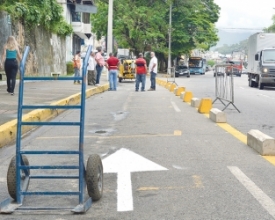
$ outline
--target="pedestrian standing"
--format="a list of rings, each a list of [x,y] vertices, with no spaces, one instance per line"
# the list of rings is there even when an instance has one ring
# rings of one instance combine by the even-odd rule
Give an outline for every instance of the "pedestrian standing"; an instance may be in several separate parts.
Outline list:
[[[113,54],[114,53],[110,53],[109,56],[108,60],[106,61],[106,65],[109,71],[109,86],[110,91],[116,91],[117,89],[117,76],[119,65],[120,61],[119,63],[118,57],[117,59]]]
[[[147,91],[155,91],[156,87],[156,77],[157,73],[158,61],[156,57],[154,52],[151,52],[150,55],[151,55],[151,59],[149,64],[150,78],[151,82],[151,86],[149,90]]]
[[[136,80],[135,91],[138,91],[140,83],[141,83],[141,91],[145,91],[145,86],[147,70],[146,60],[143,58],[143,54],[141,53],[139,53],[139,58],[135,61],[136,67],[135,66]]]
[[[104,66],[104,57],[102,55],[102,49],[100,48],[98,48],[98,51],[95,56],[96,66],[96,70],[97,74],[96,77],[96,85],[99,85],[100,81],[101,74]]]
[[[88,68],[87,66],[88,72],[88,85],[94,85],[96,84],[96,80],[95,69],[96,62],[94,56],[95,58],[95,54],[96,53],[92,52],[91,51],[88,63]]]
[[[19,50],[18,44],[14,36],[9,36],[6,43],[4,44],[3,49],[1,63],[1,69],[3,66],[3,62],[4,64],[4,69],[6,74],[7,86],[7,92],[11,94],[12,95],[14,95],[14,91],[16,82],[16,77],[18,70],[18,60],[19,62],[23,59]]]
[[[80,77],[81,61],[80,51],[77,51],[73,59],[74,75],[74,77]],[[74,84],[80,84],[80,81],[78,80],[76,80],[78,81],[74,80]]]

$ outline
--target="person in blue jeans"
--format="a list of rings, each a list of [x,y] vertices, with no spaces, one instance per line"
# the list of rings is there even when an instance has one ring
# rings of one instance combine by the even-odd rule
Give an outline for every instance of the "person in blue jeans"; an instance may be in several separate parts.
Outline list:
[[[115,57],[114,57],[113,53],[111,53],[109,54],[109,58],[106,62],[106,65],[109,71],[109,90],[112,91],[116,91],[117,89],[117,74],[119,66],[119,60]]]
[[[150,55],[151,55],[151,59],[149,64],[150,78],[151,82],[151,86],[149,90],[147,91],[155,91],[156,89],[156,77],[157,73],[158,61],[156,57],[154,52],[151,52]]]
[[[96,85],[99,85],[100,81],[101,74],[104,66],[104,57],[102,55],[102,49],[100,48],[98,48],[98,51],[95,56],[95,60],[97,64],[96,65],[96,73],[97,71],[96,80]]]
[[[145,91],[145,86],[147,70],[146,60],[143,58],[143,54],[141,53],[139,53],[139,57],[135,62],[136,67],[135,68],[136,78],[135,91],[139,91],[139,86],[141,82],[141,91]]]

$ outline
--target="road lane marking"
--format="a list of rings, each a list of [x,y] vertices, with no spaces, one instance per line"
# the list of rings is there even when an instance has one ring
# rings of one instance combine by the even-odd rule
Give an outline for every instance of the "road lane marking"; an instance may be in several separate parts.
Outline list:
[[[247,136],[240,132],[239,131],[228,124],[226,123],[217,123],[218,126],[222,128],[229,133],[245,144],[247,145]]]
[[[235,137],[243,143],[247,145],[247,135],[244,134],[237,130],[227,123],[216,123],[217,125]],[[205,117],[210,118],[210,115],[208,114],[204,114]]]
[[[174,136],[181,136],[182,134],[183,133],[179,130],[175,130],[174,132]]]
[[[195,175],[192,176],[193,180],[194,185],[195,183],[195,188],[204,188],[204,187],[202,183],[201,178],[202,177]]]
[[[91,138],[107,139],[111,139],[128,138],[140,138],[157,137],[168,137],[179,136],[181,135],[181,131],[177,130],[175,130],[173,134],[150,134],[134,135],[130,135],[112,136],[103,136],[97,135],[99,136],[93,135],[85,136],[83,137],[88,139]],[[69,139],[76,139],[80,137],[78,136],[51,136],[53,137],[47,136],[43,136],[35,138],[38,139],[60,139],[64,138]]]
[[[190,187],[184,186],[178,186],[162,187],[156,187],[150,186],[152,187],[141,187],[136,190],[137,191],[153,191],[168,190],[180,190],[192,188],[197,188],[194,186]]]
[[[197,175],[193,175],[192,177],[193,181],[194,184],[190,187],[186,186],[170,186],[164,187],[150,186],[144,187],[140,187],[135,191],[151,191],[168,190],[181,190],[191,188],[204,188],[203,184],[201,180],[201,177]]]
[[[181,112],[181,110],[177,107],[176,103],[171,101],[171,103],[173,107],[176,112]]]
[[[168,169],[153,162],[125,148],[121,148],[121,149],[107,157],[102,160],[103,165],[104,169],[104,173],[117,173],[117,211],[121,212],[128,211],[133,211],[133,199],[132,192],[131,173],[136,172],[159,171],[164,171],[168,170]]]
[[[261,156],[273,165],[275,165],[275,156]]]
[[[0,178],[0,182],[6,182],[6,178]]]
[[[232,166],[228,166],[228,168],[231,172],[239,181],[253,196],[263,207],[274,219],[275,217],[275,204],[273,200],[268,196],[252,181],[237,167]]]
[[[262,94],[257,95],[260,96],[261,96],[265,97],[270,98],[270,96]]]
[[[240,132],[228,124],[226,123],[216,123],[217,125],[235,137],[239,140],[246,145],[247,145],[247,135],[244,134]],[[273,165],[275,166],[275,156],[260,156],[262,157]],[[205,114],[204,113],[205,117],[209,118],[210,117],[209,114]]]

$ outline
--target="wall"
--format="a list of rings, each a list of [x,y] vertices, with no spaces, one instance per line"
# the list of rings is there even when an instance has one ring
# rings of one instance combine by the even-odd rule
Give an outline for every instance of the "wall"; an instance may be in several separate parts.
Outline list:
[[[66,42],[65,38],[61,38],[54,34],[50,33],[42,28],[38,26],[32,29],[25,27],[22,23],[13,21],[9,32],[9,26],[7,23],[7,14],[4,12],[0,12],[0,25],[1,29],[0,38],[1,42],[0,45],[2,49],[2,47],[9,35],[13,35],[17,40],[20,46],[20,50],[23,54],[24,49],[26,45],[30,46],[30,51],[28,57],[26,66],[25,75],[40,76],[50,76],[52,72],[59,72],[62,74],[66,74]],[[6,27],[6,31],[2,32],[2,27]]]
[[[11,35],[11,25],[12,24],[8,23],[8,17],[7,13],[3,12],[0,11],[0,25],[1,29],[0,34],[0,57],[2,54],[2,50],[3,46],[6,41],[8,36]]]

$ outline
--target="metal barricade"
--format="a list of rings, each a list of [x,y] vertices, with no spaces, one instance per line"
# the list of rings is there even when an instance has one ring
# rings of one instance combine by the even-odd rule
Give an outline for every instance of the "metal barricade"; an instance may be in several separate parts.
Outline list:
[[[176,84],[177,85],[176,81],[175,80],[175,67],[172,67],[168,68],[168,71],[170,68],[170,72],[169,70],[167,73],[167,84],[168,82],[173,83],[171,84]],[[170,81],[169,80],[170,76],[171,76],[172,80]],[[170,75],[169,76],[169,72],[172,74]]]
[[[240,113],[239,109],[235,106],[234,101],[234,88],[233,65],[216,65],[214,74],[215,78],[215,94],[216,98],[213,102],[213,104],[218,100],[225,106],[223,110],[222,111],[226,109],[230,104],[233,105],[236,110]]]

